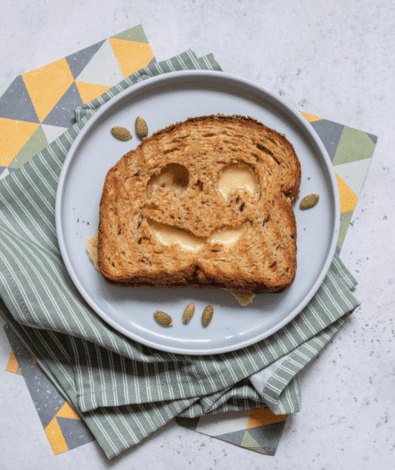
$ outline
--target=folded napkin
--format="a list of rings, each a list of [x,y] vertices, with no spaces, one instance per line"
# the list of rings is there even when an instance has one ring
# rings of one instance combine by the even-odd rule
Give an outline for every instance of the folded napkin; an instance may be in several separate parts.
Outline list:
[[[76,289],[63,263],[58,246],[55,225],[55,202],[58,179],[70,146],[87,121],[102,105],[124,89],[159,74],[182,70],[201,69],[222,71],[212,54],[199,58],[190,50],[170,59],[147,67],[127,78],[98,98],[76,110],[77,123],[21,168],[0,181],[0,312],[63,396],[77,409],[109,459],[139,442],[175,417],[193,418],[209,413],[268,407],[277,415],[300,411],[300,400],[297,373],[322,350],[360,302],[350,292],[357,283],[336,254],[326,277],[314,298],[292,322],[269,338],[241,350],[212,356],[187,356],[158,351],[130,340],[106,324],[87,304]]]

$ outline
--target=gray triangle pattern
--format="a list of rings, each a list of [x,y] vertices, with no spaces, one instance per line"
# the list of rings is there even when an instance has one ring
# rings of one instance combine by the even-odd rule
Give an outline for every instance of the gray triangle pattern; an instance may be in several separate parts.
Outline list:
[[[378,137],[377,136],[366,132],[367,136],[372,140],[374,144],[377,144]]]
[[[248,429],[247,431],[260,446],[264,450],[266,454],[270,455],[274,455],[278,446],[285,424],[285,420],[284,422],[275,423]]]
[[[214,436],[211,436],[221,440],[239,446],[241,446],[246,429],[243,429],[243,430],[232,432]]]
[[[311,123],[312,126],[322,141],[330,157],[331,161],[333,161],[344,127],[344,125],[339,124],[335,122],[323,119],[323,120],[315,121]]]
[[[78,76],[90,61],[103,44],[105,40],[103,40],[91,46],[90,46],[70,55],[65,57],[67,61],[74,79]]]
[[[74,82],[62,97],[43,122],[43,124],[62,127],[67,128],[71,127],[75,122],[75,117],[74,110],[77,106],[81,106],[83,103],[80,95],[78,91],[77,87]]]
[[[95,439],[89,430],[86,426],[83,421],[79,420],[61,417],[56,417],[58,423],[69,450],[78,447],[94,440]]]
[[[177,424],[188,429],[193,430],[195,431],[198,425],[200,417],[194,418],[189,418],[179,417],[175,417],[174,420]]]
[[[25,348],[23,344],[12,330],[8,329],[6,332],[8,339],[14,352],[22,374],[43,427],[46,428],[53,418],[64,404],[64,400],[55,387],[46,377],[37,364],[34,363],[29,352]]]
[[[18,75],[0,98],[0,118],[18,120],[35,123],[39,123],[40,122],[24,82],[22,77]]]

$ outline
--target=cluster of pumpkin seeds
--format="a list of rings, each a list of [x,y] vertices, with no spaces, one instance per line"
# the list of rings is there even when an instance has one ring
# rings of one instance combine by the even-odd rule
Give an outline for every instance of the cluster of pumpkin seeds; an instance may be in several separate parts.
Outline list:
[[[148,127],[146,122],[141,116],[137,116],[135,123],[135,130],[138,137],[143,140],[147,137],[148,133]],[[111,130],[112,135],[119,140],[125,141],[130,140],[132,136],[129,130],[124,127],[119,126],[115,126]]]
[[[160,324],[167,327],[174,325],[173,321],[170,315],[162,311],[155,311],[154,316],[155,320]],[[204,310],[202,315],[202,319],[201,319],[203,326],[208,326],[212,319],[214,311],[212,305],[208,305]],[[188,324],[191,320],[195,312],[195,307],[194,303],[190,303],[184,310],[182,320],[184,324]]]

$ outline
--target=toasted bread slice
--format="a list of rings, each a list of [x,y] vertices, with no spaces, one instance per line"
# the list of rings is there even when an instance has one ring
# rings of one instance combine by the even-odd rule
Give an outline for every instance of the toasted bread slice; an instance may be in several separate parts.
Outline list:
[[[295,219],[292,204],[298,197],[301,177],[300,163],[292,146],[285,136],[248,117],[212,115],[193,118],[158,131],[120,159],[106,176],[100,206],[98,250],[98,263],[100,271],[109,283],[126,286],[227,288],[248,292],[281,292],[291,285],[295,277],[297,245]]]

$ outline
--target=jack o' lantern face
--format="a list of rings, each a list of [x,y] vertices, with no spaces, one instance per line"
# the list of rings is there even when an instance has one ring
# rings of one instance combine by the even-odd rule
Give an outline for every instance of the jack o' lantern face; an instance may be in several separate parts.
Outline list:
[[[182,250],[193,252],[198,252],[206,246],[215,246],[218,251],[221,247],[230,248],[239,240],[251,220],[247,213],[246,204],[251,206],[259,200],[259,181],[253,166],[241,161],[228,164],[220,164],[213,171],[217,181],[207,180],[207,172],[200,173],[195,165],[191,168],[192,176],[186,166],[176,163],[170,163],[164,166],[159,173],[152,175],[146,187],[146,195],[151,210],[146,212],[148,224],[156,241],[166,246],[177,246]],[[152,208],[163,200],[170,203],[170,207],[166,205],[167,218],[161,215],[152,213]]]

